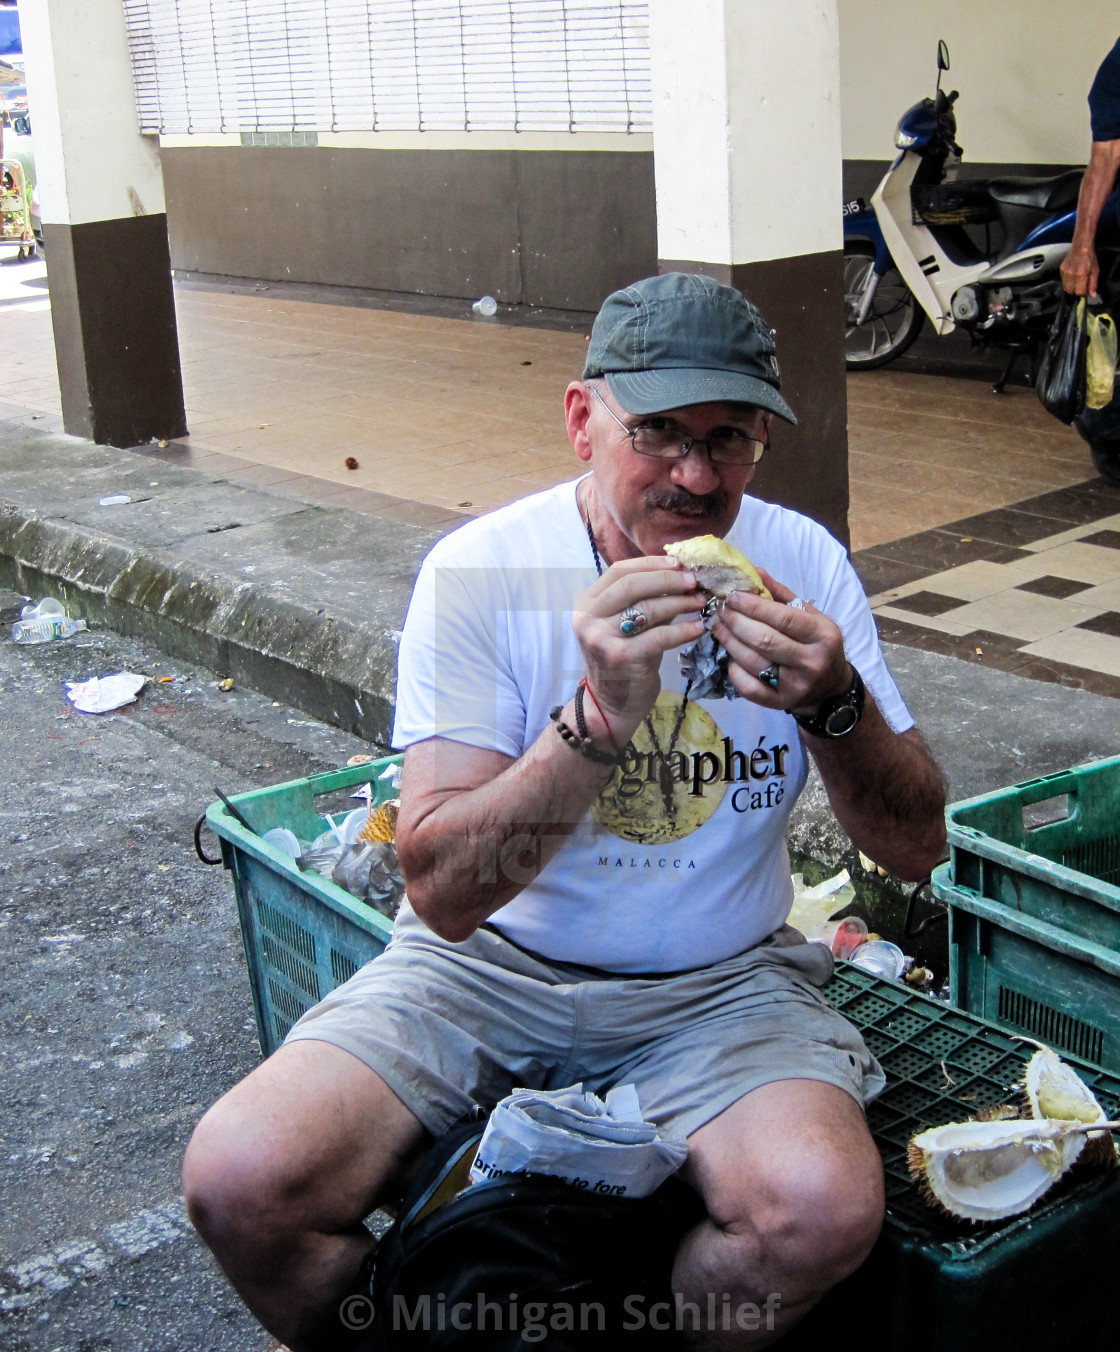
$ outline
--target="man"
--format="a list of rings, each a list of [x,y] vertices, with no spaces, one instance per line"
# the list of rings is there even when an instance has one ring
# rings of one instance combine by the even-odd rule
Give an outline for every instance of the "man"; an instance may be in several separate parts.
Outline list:
[[[338,1302],[354,1289],[371,1241],[360,1223],[421,1149],[476,1101],[491,1106],[514,1087],[635,1085],[648,1118],[690,1144],[682,1175],[702,1197],[709,1217],[685,1237],[673,1273],[674,1290],[704,1311],[709,1292],[772,1315],[752,1330],[683,1326],[696,1348],[738,1348],[773,1340],[866,1256],[882,1221],[882,1170],[861,1109],[883,1080],[857,1033],[819,997],[832,959],[783,924],[791,898],[785,826],[813,755],[840,820],[859,847],[907,879],[924,876],[944,843],[942,784],[883,663],[866,601],[841,547],[815,522],[743,495],[775,415],[789,421],[770,329],[739,293],[703,277],[675,274],[646,280],[607,299],[594,326],[584,376],[566,391],[567,431],[589,474],[464,526],[438,544],[421,571],[402,638],[395,742],[407,746],[397,843],[410,894],[387,952],[303,1018],[277,1053],[214,1107],[199,1126],[184,1168],[191,1214],[250,1308],[297,1351],[339,1346]],[[765,567],[773,599],[735,591],[713,623],[738,699],[688,700],[676,653],[704,633],[697,580],[663,546],[701,534],[731,537]]]
[[[1077,220],[1071,250],[1060,268],[1065,291],[1078,296],[1094,296],[1098,294],[1099,265],[1095,249],[1096,233],[1103,209],[1115,183],[1120,162],[1120,39],[1099,67],[1088,97],[1090,110],[1092,142],[1090,161],[1080,188]]]
[[[1099,287],[1099,262],[1096,250],[1097,231],[1105,205],[1114,187],[1120,162],[1120,43],[1119,39],[1100,66],[1089,93],[1092,144],[1090,159],[1079,193],[1077,220],[1071,249],[1061,267],[1061,277],[1066,291],[1077,296],[1097,296]],[[1085,409],[1074,421],[1074,426],[1089,444],[1094,464],[1098,471],[1113,481],[1120,482],[1120,398],[1099,409]]]

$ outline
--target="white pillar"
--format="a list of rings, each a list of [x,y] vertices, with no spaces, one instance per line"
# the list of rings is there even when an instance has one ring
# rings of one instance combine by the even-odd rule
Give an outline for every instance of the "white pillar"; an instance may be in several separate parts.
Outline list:
[[[64,419],[67,432],[121,446],[181,435],[186,431],[167,235],[165,202],[157,141],[138,132],[122,0],[21,0],[20,12]]]
[[[842,181],[838,15],[835,0],[651,0],[650,29],[658,246],[661,269],[705,272],[745,292],[777,330],[784,389],[801,421],[795,433],[777,432],[774,455],[761,462],[754,488],[820,519],[846,542],[847,482],[846,408],[843,363]]]

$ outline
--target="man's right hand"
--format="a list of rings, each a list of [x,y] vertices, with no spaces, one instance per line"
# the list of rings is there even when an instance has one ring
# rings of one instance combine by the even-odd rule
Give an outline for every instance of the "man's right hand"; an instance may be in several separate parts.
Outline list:
[[[661,688],[659,671],[663,654],[695,641],[703,632],[703,623],[696,616],[707,598],[697,590],[695,576],[669,557],[642,557],[613,563],[573,604],[573,628],[585,659],[587,680],[609,722],[613,736],[620,746],[631,736],[654,703]],[[639,634],[624,635],[620,627],[622,613],[632,606],[646,617],[649,623]]]
[[[1084,247],[1073,247],[1060,266],[1060,273],[1065,292],[1078,296],[1096,297],[1099,277],[1099,263],[1094,249],[1091,245]]]

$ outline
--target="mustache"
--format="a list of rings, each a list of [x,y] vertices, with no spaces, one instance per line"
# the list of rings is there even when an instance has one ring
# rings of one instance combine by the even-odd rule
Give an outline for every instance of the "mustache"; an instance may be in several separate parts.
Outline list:
[[[652,490],[646,493],[645,502],[647,507],[660,509],[680,514],[693,515],[699,518],[717,516],[727,509],[727,494],[719,490],[703,495],[695,495],[684,489],[678,488],[664,491]]]

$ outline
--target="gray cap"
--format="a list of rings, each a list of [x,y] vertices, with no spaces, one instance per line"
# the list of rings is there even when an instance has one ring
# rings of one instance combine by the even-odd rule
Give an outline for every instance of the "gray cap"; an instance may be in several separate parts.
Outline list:
[[[758,406],[794,424],[798,421],[780,393],[780,374],[772,331],[758,310],[737,291],[700,274],[670,273],[642,280],[607,297],[593,325],[583,379],[603,376],[620,407],[633,414],[648,414],[706,402],[741,402]]]

